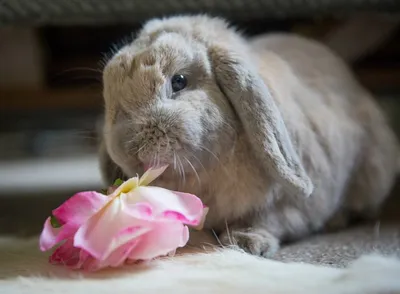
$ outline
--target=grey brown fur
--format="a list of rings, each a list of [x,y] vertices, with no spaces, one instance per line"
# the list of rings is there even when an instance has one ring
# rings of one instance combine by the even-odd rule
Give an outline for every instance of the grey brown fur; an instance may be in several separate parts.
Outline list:
[[[295,240],[328,227],[338,228],[347,225],[350,216],[375,216],[393,184],[398,170],[397,158],[399,154],[398,143],[371,95],[356,80],[343,61],[321,44],[291,34],[269,34],[246,40],[220,19],[203,16],[188,16],[153,20],[146,23],[135,41],[121,49],[107,64],[104,70],[105,126],[101,156],[105,178],[109,184],[121,171],[128,177],[142,173],[145,165],[170,163],[166,172],[155,184],[168,188],[197,194],[210,208],[205,227],[219,232],[221,241],[226,244],[235,243],[253,254],[268,256],[274,252],[282,241]],[[187,88],[175,94],[171,91],[170,80],[173,74],[186,74],[189,82]]]

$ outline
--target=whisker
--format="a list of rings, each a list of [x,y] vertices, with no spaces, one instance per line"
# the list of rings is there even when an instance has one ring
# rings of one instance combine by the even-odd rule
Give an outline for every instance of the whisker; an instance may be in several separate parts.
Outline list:
[[[184,156],[183,156],[184,158],[193,170],[197,179],[199,186],[201,186],[201,181],[199,176],[198,173],[193,165],[190,161],[189,159]]]
[[[195,159],[203,169],[204,171],[207,175],[209,178],[209,173],[208,171],[204,166],[200,160],[194,153],[187,151],[185,151],[189,153],[189,155]]]
[[[73,132],[71,135],[73,139],[78,139],[89,140],[93,141],[94,140],[96,141],[100,139],[100,137],[93,132],[87,131],[86,132],[82,131],[83,132]]]
[[[174,162],[175,160],[174,164],[176,165],[176,170],[175,170],[178,176],[179,181],[179,185],[181,185],[181,180],[182,176],[181,167],[179,164],[178,159],[178,153],[177,155],[175,151],[174,154]]]
[[[186,182],[186,173],[184,167],[184,165],[181,159],[180,160],[182,168],[183,179],[183,183],[185,186]]]
[[[175,151],[176,150],[172,149],[173,155],[173,169],[175,173],[176,171],[177,166],[176,163],[177,165],[176,158],[177,156]],[[171,145],[169,136],[166,133],[165,137],[166,135],[167,143],[167,150],[170,150]]]
[[[55,76],[54,79],[61,79],[58,81],[63,82],[67,82],[67,79],[71,81],[95,81],[101,83],[102,83],[102,80],[100,78],[93,76],[84,75],[80,75],[78,76],[68,77],[68,78],[60,76]],[[65,80],[60,80],[63,79]]]
[[[179,157],[177,154],[176,158],[177,160],[177,164],[179,176],[179,184],[181,184],[182,180],[182,176],[183,178],[182,174],[181,165],[179,163]]]
[[[177,152],[173,151],[174,163],[174,171],[176,171],[176,153]]]
[[[226,231],[228,238],[229,243],[234,246],[237,245],[235,241],[233,240],[229,230],[229,227],[227,221],[225,220]]]
[[[179,156],[177,157],[178,161],[179,165],[180,165],[181,175],[183,183],[184,186],[186,183],[186,179],[185,174],[184,167],[181,160]]]
[[[224,164],[221,164],[221,162],[219,158],[218,158],[216,154],[215,154],[210,150],[203,145],[204,146],[200,146],[199,148],[207,152],[211,155],[219,162],[221,167],[224,172],[228,175],[230,174],[230,171],[227,170]]]
[[[211,231],[213,234],[215,238],[219,244],[220,246],[224,248],[226,246],[223,245],[215,231],[215,230],[212,229]]]
[[[156,159],[156,155],[155,153],[152,157],[152,159],[150,161],[150,167],[153,167],[155,163]]]
[[[102,74],[102,70],[94,68],[86,67],[73,67],[75,68],[70,68],[62,71],[62,73],[64,73],[76,71],[88,71]]]
[[[84,79],[90,80],[94,80],[100,83],[102,83],[102,71],[99,69],[87,67],[74,67],[76,68],[71,68],[63,70],[59,72],[55,73],[54,78],[55,79],[63,78],[66,74],[71,73],[80,73],[84,72],[95,73],[95,75],[89,76],[81,76],[83,75],[69,77],[69,79],[74,80],[86,80]]]
[[[125,142],[128,143],[132,143],[138,140],[139,136],[140,135],[136,135],[134,136]]]
[[[138,147],[138,149],[135,153],[134,155],[136,155],[142,150],[147,147],[148,143],[143,144],[139,149]]]
[[[220,162],[220,160],[216,154],[215,154],[210,150],[203,145],[201,146],[199,146],[199,148],[207,152],[211,155],[219,162]]]
[[[217,247],[218,249],[218,246],[212,243],[208,242],[202,242],[203,246],[201,246],[201,250],[202,249],[206,252],[211,252],[207,250],[210,249],[208,248],[215,250]]]
[[[159,166],[160,162],[160,144],[161,143],[157,142],[157,149],[156,156],[157,160],[156,162],[156,166]]]

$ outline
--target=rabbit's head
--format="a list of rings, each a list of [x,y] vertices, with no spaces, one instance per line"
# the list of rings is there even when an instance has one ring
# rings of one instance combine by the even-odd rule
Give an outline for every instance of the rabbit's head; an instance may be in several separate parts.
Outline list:
[[[137,165],[148,166],[162,164],[168,164],[178,170],[193,171],[193,168],[206,168],[210,166],[213,157],[231,147],[236,134],[234,114],[228,102],[216,84],[206,46],[190,37],[175,32],[145,33],[146,28],[135,42],[123,48],[109,61],[104,70],[104,94],[106,110],[105,142],[110,156],[128,175],[135,174],[138,169]]]
[[[144,167],[151,165],[168,164],[172,167],[190,172],[193,168],[211,168],[216,162],[215,158],[232,150],[237,134],[245,132],[256,156],[265,169],[281,183],[295,193],[311,194],[312,186],[300,163],[286,130],[284,123],[269,91],[256,71],[246,59],[246,47],[242,39],[221,20],[204,17],[176,17],[163,20],[151,21],[145,25],[134,42],[124,47],[112,57],[105,67],[103,76],[106,116],[104,133],[106,150],[111,159],[129,176],[135,175],[139,166]]]

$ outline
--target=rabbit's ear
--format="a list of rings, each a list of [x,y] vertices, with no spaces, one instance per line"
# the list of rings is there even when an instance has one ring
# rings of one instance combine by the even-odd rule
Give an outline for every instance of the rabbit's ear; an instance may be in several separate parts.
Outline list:
[[[313,185],[310,179],[306,173],[293,146],[284,122],[282,117],[275,103],[271,93],[257,71],[246,61],[244,57],[227,49],[219,47],[212,47],[210,52],[214,73],[218,84],[222,92],[226,95],[236,112],[242,124],[255,153],[256,158],[262,163],[267,171],[292,194],[308,196],[313,192]]]
[[[124,180],[124,181],[128,179],[127,177],[119,166],[115,164],[109,155],[106,149],[104,142],[100,142],[99,153],[99,161],[100,169],[103,180],[106,185],[112,185],[116,179],[120,179]]]

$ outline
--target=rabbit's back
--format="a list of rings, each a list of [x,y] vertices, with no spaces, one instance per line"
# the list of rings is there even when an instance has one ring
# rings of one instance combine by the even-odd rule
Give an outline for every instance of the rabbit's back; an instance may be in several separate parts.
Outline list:
[[[261,37],[254,38],[250,44],[260,62],[268,66],[269,59],[265,51],[274,53],[287,63],[293,75],[302,83],[302,87],[307,86],[316,92],[320,92],[323,96],[319,98],[324,100],[328,103],[338,103],[338,107],[346,107],[345,111],[350,110],[352,103],[356,103],[365,96],[365,89],[361,87],[346,63],[328,47],[316,41],[293,34],[272,34]]]
[[[393,184],[397,171],[398,146],[395,136],[387,124],[381,111],[367,90],[363,88],[353,75],[347,64],[328,48],[317,42],[293,35],[277,34],[253,39],[252,45],[260,72],[267,84],[274,85],[271,91],[275,91],[275,98],[301,157],[302,161],[316,188],[313,197],[313,202],[298,203],[306,213],[311,216],[316,213],[327,216],[339,213],[339,206],[345,207],[347,203],[352,206],[349,210],[370,211],[375,210],[387,195]]]

